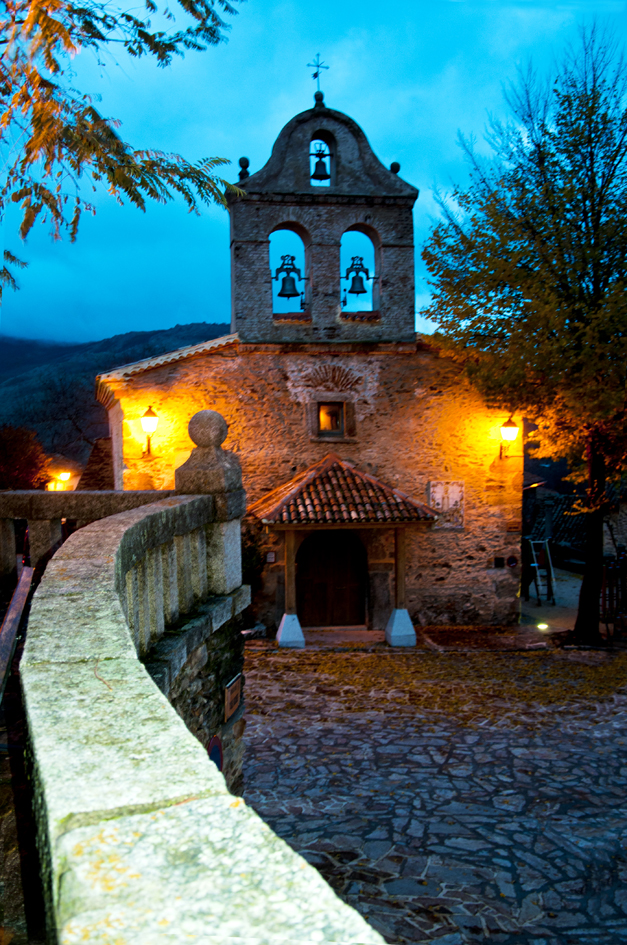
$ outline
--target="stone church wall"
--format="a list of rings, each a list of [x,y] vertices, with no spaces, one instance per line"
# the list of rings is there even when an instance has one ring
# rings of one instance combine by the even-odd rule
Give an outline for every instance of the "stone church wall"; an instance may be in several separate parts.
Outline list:
[[[121,407],[125,489],[174,487],[174,469],[186,460],[193,445],[187,436],[187,422],[196,411],[211,407],[224,415],[230,427],[225,447],[235,452],[240,460],[249,504],[333,451],[392,486],[429,505],[433,483],[457,483],[463,488],[463,523],[452,521],[431,529],[409,528],[406,582],[409,614],[419,623],[504,623],[516,620],[519,567],[503,566],[509,556],[520,557],[522,446],[519,438],[502,459],[500,429],[506,413],[489,410],[461,375],[459,367],[428,344],[313,346],[246,345],[236,344],[107,383]],[[393,546],[392,530],[363,530],[368,553],[371,591],[370,622],[375,628],[384,625],[392,598]],[[281,533],[264,535],[265,553],[274,551],[276,560],[267,564],[258,601],[260,619],[275,624],[281,616],[282,542]],[[311,428],[311,412],[318,400],[342,400],[351,405],[354,426],[342,440],[319,439]],[[142,456],[144,441],[139,419],[150,404],[160,418],[150,457]]]

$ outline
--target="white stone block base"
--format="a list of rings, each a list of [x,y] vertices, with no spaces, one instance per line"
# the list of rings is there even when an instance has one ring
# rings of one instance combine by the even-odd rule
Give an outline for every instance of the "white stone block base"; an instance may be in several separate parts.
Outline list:
[[[305,640],[299,620],[296,614],[284,614],[281,620],[276,639],[280,647],[305,648]]]
[[[386,642],[391,646],[399,647],[416,645],[416,636],[415,631],[407,610],[405,609],[394,609],[391,614],[386,627],[385,634]]]

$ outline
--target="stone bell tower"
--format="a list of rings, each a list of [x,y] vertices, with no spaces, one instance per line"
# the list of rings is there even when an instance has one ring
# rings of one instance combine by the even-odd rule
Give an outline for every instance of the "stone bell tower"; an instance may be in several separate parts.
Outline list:
[[[246,196],[229,199],[231,222],[232,329],[244,343],[405,342],[414,341],[414,253],[412,209],[419,192],[397,176],[401,166],[394,163],[389,171],[375,156],[361,128],[349,117],[324,105],[323,92],[315,92],[315,107],[295,116],[280,132],[266,166],[249,177],[247,159],[241,159],[240,185]],[[269,259],[269,236],[277,230],[291,230],[301,237],[305,251],[305,271],[300,282],[298,311],[287,314],[273,313],[272,276]],[[375,275],[371,312],[348,312],[341,303],[345,285],[340,270],[340,242],[346,231],[358,231],[368,236],[374,247]],[[311,155],[313,141],[321,148],[312,173]],[[317,179],[322,179],[327,186],[316,186]]]

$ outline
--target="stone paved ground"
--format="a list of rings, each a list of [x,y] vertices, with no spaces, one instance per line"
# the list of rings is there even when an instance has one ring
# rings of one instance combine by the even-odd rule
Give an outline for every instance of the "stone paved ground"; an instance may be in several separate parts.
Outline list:
[[[482,652],[392,651],[387,648],[284,651],[262,642],[247,645],[247,753],[245,798],[283,839],[315,865],[344,900],[356,908],[392,943],[435,941],[440,945],[492,942],[508,945],[602,945],[627,942],[627,759],[627,688],[627,655],[576,651]]]

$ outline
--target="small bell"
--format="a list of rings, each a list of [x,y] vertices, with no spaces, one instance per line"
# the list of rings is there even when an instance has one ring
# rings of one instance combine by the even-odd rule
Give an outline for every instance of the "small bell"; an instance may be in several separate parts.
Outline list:
[[[311,180],[322,181],[330,180],[330,175],[327,170],[326,162],[321,155],[316,162],[314,171],[311,176]]]
[[[297,288],[294,277],[290,275],[287,275],[283,277],[280,291],[278,293],[278,297],[285,298],[291,298],[300,296],[300,293]]]
[[[349,294],[353,294],[357,295],[362,294],[366,294],[367,291],[364,285],[363,278],[359,273],[353,276],[350,289],[348,290]]]

